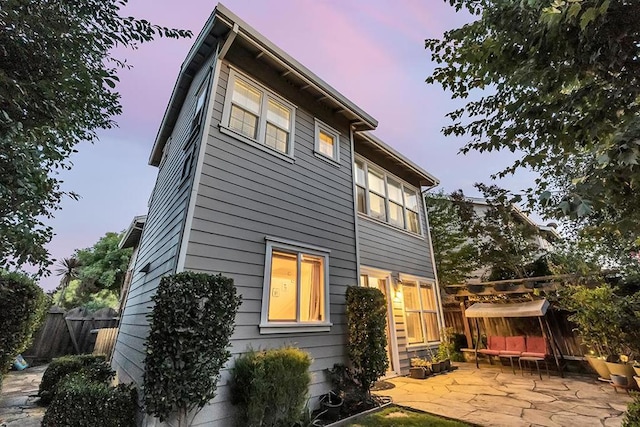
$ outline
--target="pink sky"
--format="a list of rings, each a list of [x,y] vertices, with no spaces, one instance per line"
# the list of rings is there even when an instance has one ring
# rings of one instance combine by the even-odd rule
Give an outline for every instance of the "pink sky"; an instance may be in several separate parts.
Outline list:
[[[423,83],[433,67],[424,45],[424,38],[438,37],[446,30],[462,25],[469,17],[455,12],[444,0],[270,0],[227,0],[225,5],[244,20],[378,120],[376,135],[440,179],[442,188],[449,191],[460,188],[473,195],[473,182],[489,182],[489,175],[507,164],[511,156],[506,154],[458,155],[458,150],[464,141],[444,137],[439,130],[448,123],[445,114],[457,106],[441,88]],[[174,40],[162,38],[133,51],[117,52],[119,60],[125,58],[134,68],[121,73],[119,90],[122,96],[123,114],[116,118],[120,128],[101,133],[101,141],[94,145],[81,144],[72,159],[75,167],[62,175],[65,190],[74,190],[81,195],[80,201],[66,200],[51,222],[56,235],[48,247],[54,259],[71,256],[75,249],[90,246],[108,231],[121,231],[129,225],[133,216],[146,213],[148,200],[154,185],[157,169],[147,165],[148,157],[180,66],[193,40]],[[160,25],[190,29],[197,35],[216,3],[202,0],[130,0],[127,13]],[[520,190],[530,185],[527,175],[519,175],[499,184],[514,190]],[[46,290],[55,287],[60,279],[56,275],[40,280]]]

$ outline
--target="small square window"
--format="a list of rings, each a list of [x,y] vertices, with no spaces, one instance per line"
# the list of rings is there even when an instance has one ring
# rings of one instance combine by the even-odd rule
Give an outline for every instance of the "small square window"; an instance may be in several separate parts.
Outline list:
[[[322,122],[316,119],[315,124],[315,153],[322,158],[328,159],[339,164],[339,133]]]

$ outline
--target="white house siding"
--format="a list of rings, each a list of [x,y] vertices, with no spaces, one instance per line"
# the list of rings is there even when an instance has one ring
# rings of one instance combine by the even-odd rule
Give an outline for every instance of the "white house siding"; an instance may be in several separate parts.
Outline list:
[[[302,91],[293,88],[281,77],[242,51],[232,49],[227,56],[234,66],[298,107],[295,114],[295,163],[290,163],[280,158],[220,132],[218,125],[221,121],[229,71],[228,63],[223,63],[218,83],[213,115],[197,197],[185,264],[185,269],[226,275],[233,278],[243,301],[236,319],[236,326],[231,349],[234,358],[251,348],[260,349],[291,345],[307,350],[313,357],[310,397],[316,398],[330,389],[324,370],[340,362],[346,362],[345,292],[347,286],[357,284],[355,238],[352,186],[352,164],[347,121],[327,110]],[[330,321],[334,324],[328,332],[261,335],[258,327],[261,317],[265,260],[265,235],[329,249]],[[314,155],[314,116],[340,131],[340,168]],[[230,425],[233,408],[229,405],[228,384],[229,372],[225,371],[219,386],[219,395],[196,419],[195,425]]]
[[[140,385],[142,381],[144,354],[144,345],[149,329],[147,315],[152,309],[151,297],[154,295],[162,276],[175,272],[188,203],[193,180],[193,176],[181,177],[183,165],[188,153],[183,148],[189,136],[191,123],[195,106],[195,93],[209,73],[209,68],[213,63],[213,57],[210,57],[194,78],[174,128],[166,159],[160,166],[157,179],[150,202],[148,215],[143,232],[128,296],[122,316],[112,362],[112,366],[117,374],[117,382],[134,382]],[[146,274],[140,271],[146,264],[150,264],[150,270]],[[200,139],[196,137],[196,145]]]

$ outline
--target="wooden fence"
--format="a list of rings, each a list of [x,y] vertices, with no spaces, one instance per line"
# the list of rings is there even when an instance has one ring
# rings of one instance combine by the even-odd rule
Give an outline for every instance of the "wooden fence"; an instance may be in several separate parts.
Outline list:
[[[97,330],[97,335],[93,352],[93,354],[100,355],[106,355],[107,361],[111,361],[110,360],[117,335],[118,331],[118,328],[104,328]]]
[[[83,308],[75,308],[66,312],[59,307],[53,306],[49,310],[42,326],[35,335],[31,347],[23,353],[24,357],[31,360],[47,360],[67,354],[84,354],[93,352],[97,334],[96,329],[111,328],[117,326],[118,320],[116,311],[110,308],[102,309],[92,313]]]

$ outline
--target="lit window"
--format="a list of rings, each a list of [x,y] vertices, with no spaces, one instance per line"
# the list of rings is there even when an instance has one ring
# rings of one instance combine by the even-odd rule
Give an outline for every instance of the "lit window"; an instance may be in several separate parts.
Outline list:
[[[328,325],[328,287],[327,283],[328,267],[328,252],[318,248],[309,248],[303,245],[286,243],[276,240],[267,240],[263,310],[263,326]]]
[[[361,213],[394,226],[417,234],[421,234],[418,191],[399,180],[383,170],[369,164],[364,160],[356,159],[354,164],[356,189],[356,198],[357,210]]]
[[[404,300],[407,338],[409,344],[417,344],[431,342],[436,342],[440,340],[437,313],[437,307],[435,294],[432,283],[409,281],[404,280],[402,287],[402,292]]]
[[[316,119],[315,122],[315,153],[323,157],[333,161],[339,163],[339,133],[325,124]]]
[[[232,131],[234,135],[245,137],[247,142],[254,143],[259,147],[267,147],[271,150],[293,157],[293,133],[295,118],[295,108],[265,88],[249,79],[242,76],[234,70],[231,70],[227,90],[230,94],[225,101],[222,124],[221,129]]]

